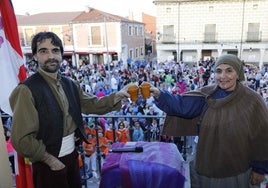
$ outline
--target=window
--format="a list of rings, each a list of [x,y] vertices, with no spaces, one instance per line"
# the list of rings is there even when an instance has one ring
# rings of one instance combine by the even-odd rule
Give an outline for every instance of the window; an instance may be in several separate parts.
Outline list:
[[[140,51],[140,55],[143,56],[143,48],[141,46]]]
[[[31,45],[31,41],[34,35],[34,32],[32,28],[26,28],[25,31],[25,35],[26,41],[25,46],[30,46]]]
[[[253,4],[253,9],[256,10],[258,9],[258,4]]]
[[[101,45],[101,30],[100,26],[92,26],[91,29],[91,41],[92,45]]]
[[[252,6],[253,10],[257,10],[259,6],[260,1],[259,3],[259,1],[261,0],[252,0]]]
[[[132,60],[133,56],[133,50],[129,50],[129,58],[131,58]]]
[[[118,55],[116,54],[112,54],[112,61],[118,61]]]
[[[143,31],[143,27],[141,27],[143,26],[139,27],[139,30],[138,35],[140,36],[144,36]]]
[[[57,27],[52,27],[51,26],[50,31],[54,33],[60,38],[61,38],[62,34],[61,28]]]
[[[61,32],[60,28],[57,27],[57,28],[52,27],[50,30],[59,36],[60,36]]]
[[[216,42],[216,24],[206,24],[205,27],[204,42]]]
[[[139,49],[137,47],[135,50],[135,57],[139,57]]]
[[[163,42],[175,42],[174,31],[174,25],[164,25],[163,28]]]
[[[128,28],[128,35],[131,36],[132,34],[132,27],[130,25]]]
[[[209,12],[213,12],[214,10],[214,6],[209,6]]]
[[[260,33],[260,23],[248,23],[247,41],[250,42],[260,41],[261,40]]]
[[[138,28],[136,27],[134,27],[134,35],[137,36],[138,34]]]
[[[171,13],[171,8],[166,8],[166,13]]]

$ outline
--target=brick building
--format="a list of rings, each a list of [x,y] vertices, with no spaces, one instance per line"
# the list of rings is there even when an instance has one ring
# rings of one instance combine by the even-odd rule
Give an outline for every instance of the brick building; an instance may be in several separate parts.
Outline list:
[[[93,8],[89,8],[85,11],[77,12],[62,12],[42,13],[31,15],[17,16],[19,35],[24,56],[26,61],[30,61],[32,55],[30,50],[31,40],[34,34],[41,31],[53,31],[61,38],[64,44],[64,58],[71,60],[74,65],[78,65],[81,60],[87,60],[89,63],[104,64],[110,63],[115,64],[122,60],[125,64],[128,58],[134,61],[137,60],[144,59],[145,50],[144,35],[144,24],[140,22],[104,12]]]

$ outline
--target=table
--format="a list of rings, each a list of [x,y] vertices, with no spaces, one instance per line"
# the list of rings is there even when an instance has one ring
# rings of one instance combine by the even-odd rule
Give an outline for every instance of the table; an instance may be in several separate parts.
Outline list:
[[[128,143],[117,142],[112,145],[111,148],[117,148],[133,146],[143,146],[143,152],[139,153],[132,152],[116,153],[108,153],[107,155],[101,171],[101,177],[100,188],[114,188],[118,187],[127,188],[161,188],[165,187],[170,188],[183,188],[185,181],[185,170],[183,166],[184,160],[178,149],[176,145],[172,143],[158,142],[126,142]]]

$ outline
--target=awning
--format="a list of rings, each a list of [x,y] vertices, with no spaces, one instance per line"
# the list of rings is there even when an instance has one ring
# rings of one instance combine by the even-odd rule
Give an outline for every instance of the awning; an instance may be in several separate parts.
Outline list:
[[[88,52],[75,52],[76,54],[83,55],[88,55],[90,53]]]
[[[68,52],[65,51],[63,55],[66,56],[67,55],[68,56],[72,56],[73,55],[73,51],[66,51]]]
[[[89,54],[101,55],[106,54],[108,53],[105,51],[103,52],[89,52]],[[108,52],[110,55],[117,54],[117,52],[111,51]]]

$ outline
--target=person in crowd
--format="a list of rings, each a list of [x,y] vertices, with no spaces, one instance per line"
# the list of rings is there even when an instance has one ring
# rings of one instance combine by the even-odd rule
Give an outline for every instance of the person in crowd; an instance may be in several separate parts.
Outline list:
[[[205,86],[209,84],[209,79],[211,74],[209,69],[206,69],[202,75],[203,82],[203,86]]]
[[[190,90],[195,90],[196,87],[192,80],[189,80],[189,84]]]
[[[149,110],[146,115],[150,116],[154,116],[158,115],[158,113],[155,109],[154,106],[150,106],[149,109]],[[152,118],[147,118],[148,123],[151,124],[152,122]]]
[[[92,93],[95,94],[96,93],[97,83],[96,79],[92,78],[91,77],[91,81],[90,84],[92,89]]]
[[[84,129],[85,135],[87,135],[93,131],[94,127],[93,126],[89,126],[88,124],[88,120],[86,122],[84,119],[83,123],[84,125]],[[89,118],[85,118],[87,119]]]
[[[118,130],[121,134],[121,138],[120,136],[119,142],[126,142],[130,141],[129,129],[126,127],[125,126],[125,121],[120,121],[118,125]]]
[[[171,90],[172,94],[180,94],[180,89],[179,85],[175,84],[177,85],[171,84],[172,88]]]
[[[99,179],[99,175],[100,169],[102,166],[104,162],[104,160],[108,152],[109,152],[110,144],[107,138],[105,137],[102,129],[99,129],[96,136],[98,136],[99,137],[94,137],[95,143],[95,149],[94,153],[91,154],[90,159],[90,169],[91,167],[93,177],[97,180]]]
[[[117,79],[116,79],[114,74],[112,74],[111,80],[111,84],[110,82],[111,86],[112,92],[116,92],[118,88],[118,83]]]
[[[120,141],[121,136],[121,132],[119,131],[118,130],[113,124],[113,122],[110,122],[108,127],[109,128],[105,130],[104,135],[108,140],[110,144],[111,144],[118,141],[119,139]]]
[[[84,124],[84,128],[85,132],[86,135],[91,134],[92,134],[92,137],[95,138],[97,133],[99,130],[103,131],[103,129],[98,123],[94,122],[92,118],[90,118],[92,122],[88,122],[88,124]]]
[[[91,172],[92,172],[93,176],[93,177],[97,178],[98,177],[97,174],[96,151],[96,137],[92,136],[94,135],[90,133],[88,134],[87,135],[87,140],[88,142],[83,141],[83,148],[85,152],[85,165],[86,163],[88,167]]]
[[[186,92],[186,88],[187,84],[185,80],[184,81],[183,76],[180,76],[178,79],[177,83],[176,81],[176,86],[179,88],[178,93],[178,94],[182,94]]]
[[[151,134],[150,129],[150,124],[151,122],[147,120],[151,120],[153,118],[149,118],[141,117],[136,119],[138,120],[137,121],[139,121],[139,125],[141,128],[143,132],[143,141],[150,141]],[[134,123],[136,120],[134,118]]]
[[[130,103],[129,99],[124,99],[123,101],[122,99],[122,104],[120,112],[120,115],[126,115],[128,110],[129,105],[130,107]]]
[[[100,89],[104,90],[104,84],[105,86],[104,81],[104,80],[101,76],[99,79],[98,77],[95,88],[95,93],[97,93]]]
[[[4,134],[6,142],[6,146],[8,154],[9,160],[9,161],[11,165],[12,174],[15,175],[15,168],[14,153],[15,152],[12,144],[11,141],[10,137],[11,131],[6,125],[3,125],[4,130]]]
[[[263,97],[262,95],[264,102],[265,100],[265,103],[268,109],[268,88],[263,88]]]
[[[241,61],[236,55],[226,54],[219,57],[215,64],[215,84],[203,87],[196,91],[186,93],[182,95],[174,95],[151,85],[151,92],[155,99],[155,104],[167,114],[166,121],[163,130],[164,134],[172,135],[183,134],[198,135],[198,144],[196,150],[195,160],[193,160],[191,168],[191,183],[192,187],[210,188],[247,188],[253,185],[258,185],[264,180],[265,176],[268,172],[268,144],[268,136],[268,111],[261,96],[254,91],[243,84],[244,76],[243,65]]]
[[[103,156],[105,156],[109,151],[110,145],[111,145],[109,141],[104,135],[103,131],[98,131],[99,144],[100,152],[102,152]]]
[[[154,118],[153,117],[152,122],[149,127],[150,131],[150,141],[159,141],[160,139],[160,127],[156,118]]]
[[[106,94],[103,90],[103,88],[101,88],[94,94],[99,98],[100,98],[106,95]]]
[[[104,87],[105,96],[106,95],[108,95],[112,93],[112,90],[109,84],[105,84]]]
[[[97,120],[97,126],[101,127],[104,132],[106,130],[108,126],[107,123],[107,119],[103,117],[98,117]]]
[[[92,154],[93,153],[95,152],[96,139],[93,135],[92,133],[88,133],[87,136],[87,140],[88,142],[83,141],[83,146],[86,156],[86,157],[90,157]]]
[[[144,134],[142,129],[140,125],[140,122],[138,121],[134,121],[134,125],[132,135],[132,141],[143,141],[144,139]]]
[[[38,63],[38,71],[15,88],[10,97],[10,102],[13,113],[11,140],[16,151],[23,157],[29,158],[32,163],[33,173],[33,183],[36,188],[48,187],[53,188],[64,187],[81,188],[80,176],[78,162],[78,154],[75,146],[81,145],[83,140],[87,142],[82,119],[82,114],[104,114],[115,110],[119,110],[121,106],[121,100],[130,96],[127,92],[127,86],[118,92],[101,98],[85,93],[79,85],[79,84],[59,74],[59,69],[63,56],[63,47],[62,42],[58,36],[52,32],[40,32],[33,37],[31,47],[34,60]]]

